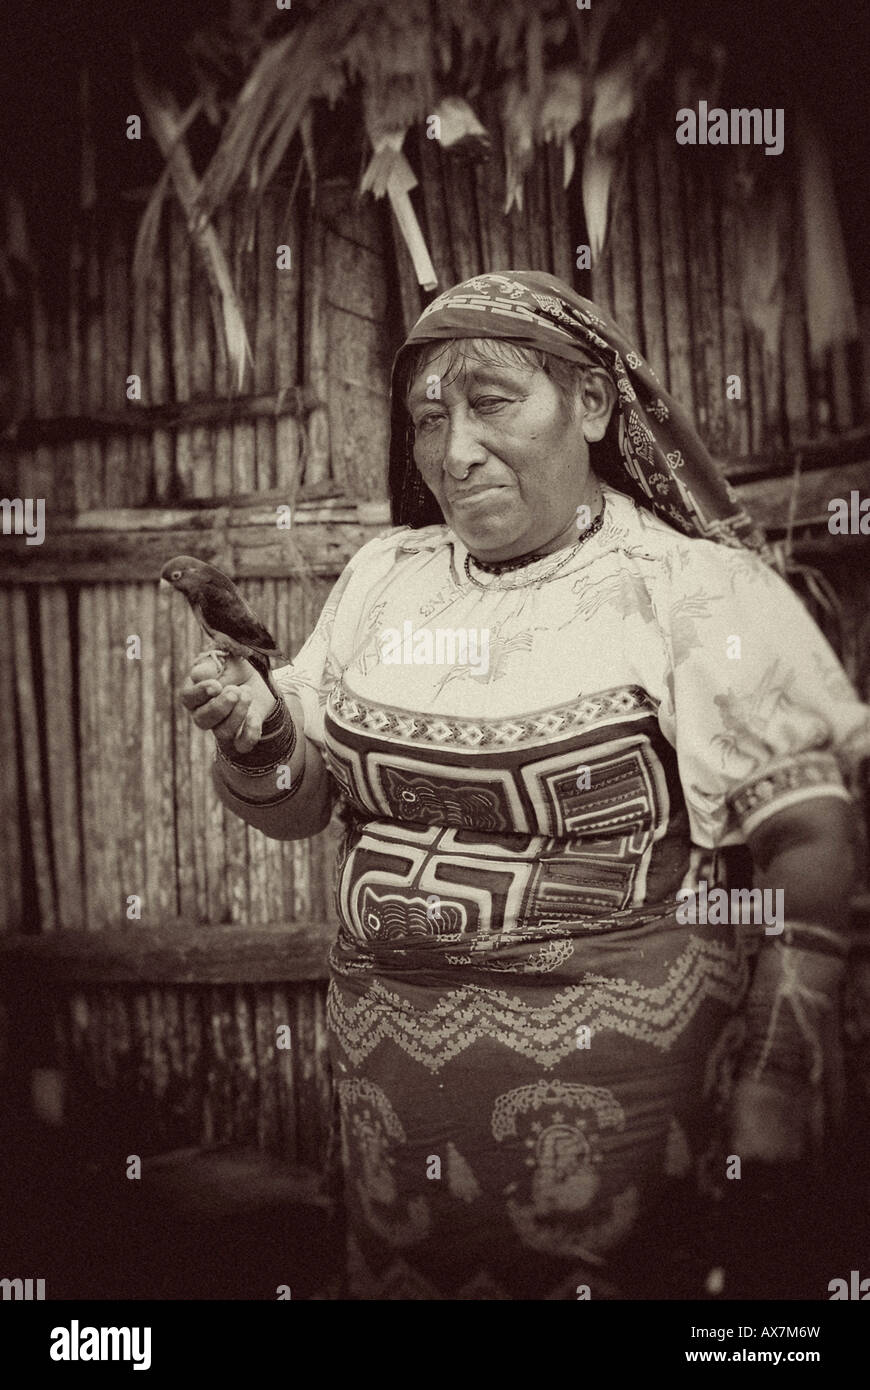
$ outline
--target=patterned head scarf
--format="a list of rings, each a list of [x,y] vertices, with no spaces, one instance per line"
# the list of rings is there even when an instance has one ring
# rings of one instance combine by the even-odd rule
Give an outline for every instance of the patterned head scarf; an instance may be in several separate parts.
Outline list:
[[[616,386],[618,398],[605,441],[590,446],[590,464],[598,476],[653,511],[681,532],[738,547],[747,546],[765,553],[765,538],[742,507],[732,487],[720,474],[684,410],[667,394],[646,362],[604,312],[556,277],[542,272],[508,271],[477,276],[442,293],[423,311],[394,360],[391,387],[391,433],[389,479],[393,524],[417,527],[444,522],[442,511],[413,463],[413,428],[405,404],[409,350],[421,343],[460,338],[497,338],[546,352],[583,366],[604,366]]]

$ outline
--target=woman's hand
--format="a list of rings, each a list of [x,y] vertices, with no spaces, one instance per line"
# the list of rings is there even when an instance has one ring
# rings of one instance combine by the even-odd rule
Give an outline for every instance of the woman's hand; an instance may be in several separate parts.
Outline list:
[[[766,1078],[742,1077],[737,1083],[732,1097],[729,1151],[748,1163],[786,1164],[798,1162],[821,1145],[824,1135],[826,1116],[825,1099],[821,1092],[808,1086],[798,1092],[783,1088]],[[828,1061],[833,1066],[835,1058],[829,1056]]]
[[[197,727],[211,730],[227,755],[250,752],[260,740],[264,720],[276,705],[275,697],[260,675],[250,663],[242,659],[229,659],[221,672],[219,661],[213,653],[206,651],[197,656],[179,693],[180,703],[190,714]]]
[[[763,948],[747,1004],[748,1037],[743,1062],[731,1099],[730,1151],[744,1160],[778,1164],[793,1163],[821,1148],[827,1135],[841,1123],[846,1100],[839,997],[842,960],[819,953],[769,944]]]
[[[819,1144],[841,1119],[844,1093],[839,997],[848,937],[851,892],[855,883],[860,841],[854,809],[845,799],[822,796],[805,800],[768,818],[748,838],[755,866],[756,887],[782,890],[785,917],[776,935],[764,935],[744,1011],[748,1034],[731,1103],[731,1152],[745,1160],[783,1164],[797,1161]]]

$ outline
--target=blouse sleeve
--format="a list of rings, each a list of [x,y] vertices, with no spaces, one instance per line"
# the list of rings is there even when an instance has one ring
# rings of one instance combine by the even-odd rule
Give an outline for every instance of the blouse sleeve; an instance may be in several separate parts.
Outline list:
[[[345,667],[349,665],[368,625],[371,588],[392,565],[396,531],[385,537],[377,537],[365,544],[349,561],[331,590],[313,630],[291,663],[272,672],[273,683],[281,694],[293,694],[300,700],[304,716],[306,736],[322,750],[324,746],[324,712],[329,691]]]
[[[670,669],[659,717],[663,731],[675,747],[694,841],[708,849],[741,842],[767,818],[808,798],[828,796],[850,799],[844,780],[870,752],[870,709],[861,702],[827,641],[789,585],[757,557],[708,542],[685,543],[668,567],[660,623],[665,637]]]
[[[283,695],[294,694],[302,705],[306,736],[323,748],[323,712],[330,683],[335,673],[336,659],[332,649],[332,641],[336,612],[352,578],[353,564],[351,560],[333,586],[314,628],[291,663],[273,671],[272,678],[275,688]]]

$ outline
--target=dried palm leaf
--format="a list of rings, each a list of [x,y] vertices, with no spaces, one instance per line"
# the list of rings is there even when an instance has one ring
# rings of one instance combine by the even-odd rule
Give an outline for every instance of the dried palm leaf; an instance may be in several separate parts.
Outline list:
[[[370,10],[365,0],[345,0],[322,7],[303,23],[297,23],[291,32],[264,48],[232,109],[223,135],[202,181],[200,207],[207,217],[220,206],[255,157],[261,166],[261,187],[267,187],[312,100],[319,94],[322,75],[328,70],[334,85],[335,71],[331,61],[337,51],[342,49],[357,25],[363,23]]]
[[[490,139],[488,132],[478,119],[470,104],[460,96],[450,95],[443,98],[436,107],[434,112],[440,123],[440,143],[443,148],[466,152],[479,156],[489,149]]]
[[[31,273],[35,273],[36,265],[27,231],[27,221],[24,204],[18,193],[12,187],[6,187],[4,194],[6,213],[6,226],[5,249],[10,258],[25,266]]]
[[[149,198],[138,227],[134,249],[132,272],[134,284],[140,290],[150,279],[165,199],[171,183],[171,161],[175,151],[174,145],[167,159],[166,165]],[[178,130],[178,140],[182,140],[202,108],[202,102],[197,98],[180,119]]]
[[[227,121],[222,137],[203,179],[201,203],[203,214],[209,216],[225,199],[255,153],[260,155],[274,129],[274,123],[280,119],[280,107],[275,95],[284,83],[283,64],[299,41],[295,31],[266,49],[248,78]]]
[[[543,41],[543,34],[540,13],[533,9],[528,18],[525,34],[526,80],[532,127],[536,128],[544,92]]]
[[[540,130],[545,140],[562,143],[582,118],[583,100],[583,84],[581,76],[576,67],[564,66],[551,71],[548,75],[540,117]]]
[[[670,41],[670,33],[667,21],[660,17],[653,22],[649,30],[642,34],[635,45],[632,56],[637,90],[636,107],[640,105],[641,98],[650,80],[659,73],[663,65]]]
[[[237,391],[242,392],[244,385],[246,365],[254,363],[241,309],[223,252],[212,224],[208,224],[201,234],[201,239],[206,261],[211,267],[217,287],[225,340],[229,362],[237,369]]]
[[[608,221],[610,192],[618,161],[616,154],[601,151],[590,144],[585,151],[582,178],[582,198],[587,231],[593,261],[597,261],[605,243]]]
[[[201,65],[194,61],[193,66],[193,74],[196,87],[200,95],[203,110],[206,118],[212,126],[216,128],[220,127],[221,119],[217,84]]]
[[[391,177],[400,159],[404,159],[401,152],[405,131],[381,134],[377,139],[373,155],[363,175],[360,187],[361,194],[370,190],[377,199],[385,195]]]
[[[496,41],[495,64],[497,68],[510,70],[517,69],[524,58],[523,34],[527,24],[528,6],[524,0],[508,0],[500,9],[495,25]]]
[[[317,172],[313,130],[313,113],[310,107],[304,114],[300,123],[300,138],[302,146],[302,159],[297,166],[297,173],[294,177],[291,194],[291,208],[303,164],[307,168],[311,205],[315,201],[318,177]]]
[[[168,165],[175,190],[184,210],[213,293],[212,305],[216,320],[222,328],[230,363],[236,368],[238,389],[243,389],[246,365],[253,360],[241,310],[224,253],[214,227],[198,210],[201,189],[181,132],[181,116],[174,99],[168,94],[160,94],[140,70],[136,75],[136,88],[150,129]]]
[[[394,165],[387,183],[387,192],[401,232],[411,257],[417,279],[424,290],[431,291],[437,287],[438,281],[420,226],[409,197],[410,190],[417,185],[417,181],[410,166],[404,156],[400,155]]]
[[[402,77],[410,78],[431,96],[431,17],[427,0],[405,0],[400,8],[388,0],[366,5],[365,22],[358,25],[342,48],[342,60],[350,77],[358,77],[370,87]]]
[[[309,105],[308,100],[300,97],[290,103],[282,121],[276,126],[267,153],[263,154],[262,183],[264,188],[268,186],[281,163],[294,136],[301,125]],[[259,148],[256,155],[261,156]]]
[[[421,86],[416,76],[394,73],[388,85],[366,82],[363,91],[363,112],[366,131],[372,146],[377,148],[380,138],[406,132],[410,126],[423,118],[431,109],[431,104],[427,99],[431,94]]]
[[[564,66],[549,73],[539,120],[541,134],[546,142],[555,141],[563,150],[564,159],[563,174],[563,186],[567,187],[573,175],[575,160],[574,146],[570,137],[573,130],[581,122],[583,111],[583,83],[579,72],[575,67]]]
[[[594,74],[598,68],[601,48],[606,30],[610,21],[618,10],[618,0],[596,0],[588,11],[579,11],[575,5],[570,8],[574,22],[581,69],[586,76]]]
[[[451,85],[465,92],[473,98],[480,89],[481,81],[489,71],[493,35],[498,32],[498,24],[502,16],[502,7],[493,15],[492,0],[439,0],[438,5],[431,8],[432,42],[441,72],[451,74]]]
[[[405,76],[397,78],[391,89],[366,85],[363,94],[363,109],[366,132],[373,150],[373,155],[362,177],[360,192],[372,191],[375,197],[381,198],[386,192],[389,180],[399,158],[406,132],[418,108],[418,94],[413,78]]]
[[[618,164],[618,152],[623,142],[628,124],[641,102],[646,85],[661,68],[668,41],[667,27],[659,20],[647,34],[642,35],[633,48],[596,74],[590,117],[588,144],[584,160],[583,181],[583,201],[591,252],[594,260],[600,253],[606,240],[611,187]]]
[[[634,109],[635,95],[633,55],[629,52],[595,75],[588,140],[584,158],[582,181],[582,197],[588,237],[593,261],[597,260],[606,241],[611,188],[618,162],[616,154]]]
[[[504,135],[506,174],[506,197],[504,210],[507,214],[514,203],[521,212],[523,207],[523,181],[534,155],[534,129],[530,97],[516,78],[512,78],[505,84],[502,101],[502,122]]]
[[[589,141],[599,152],[614,151],[621,141],[627,124],[635,108],[636,97],[634,55],[628,51],[595,76],[594,83],[594,93],[590,118]]]

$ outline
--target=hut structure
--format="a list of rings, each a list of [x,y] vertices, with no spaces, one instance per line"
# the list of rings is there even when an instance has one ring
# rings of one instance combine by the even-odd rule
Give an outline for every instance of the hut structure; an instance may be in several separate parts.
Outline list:
[[[389,363],[405,331],[437,290],[487,269],[530,266],[555,272],[615,315],[695,421],[723,471],[783,551],[815,568],[798,586],[865,698],[870,697],[868,526],[833,533],[830,500],[870,497],[870,303],[861,284],[861,180],[840,155],[837,120],[856,120],[839,87],[853,33],[833,34],[783,30],[772,50],[772,7],[758,6],[754,30],[711,7],[641,6],[623,2],[339,0],[285,6],[230,0],[159,21],[142,6],[113,21],[111,6],[59,17],[52,31],[12,9],[10,45],[21,101],[40,74],[43,113],[5,137],[0,473],[5,525],[0,541],[0,804],[5,848],[0,917],[0,1095],[19,1123],[3,1154],[4,1226],[15,1251],[48,1269],[57,1296],[82,1293],[271,1296],[281,1283],[303,1298],[330,1288],[330,1261],[299,1261],[299,1231],[325,1230],[331,1095],[325,1036],[326,951],[335,929],[331,878],[336,826],[307,842],[271,842],[224,811],[210,787],[211,740],[179,709],[175,694],[202,639],[185,604],[157,589],[160,567],[172,553],[191,553],[226,569],[291,654],[303,643],[337,574],[361,544],[390,525],[386,483]],[[156,1257],[122,1273],[108,1232],[96,1260],[60,1259],[39,1219],[48,1198],[126,1213],[136,1156],[190,1234],[189,1270],[174,1283]],[[784,109],[785,149],[678,145],[674,111],[699,105]],[[865,896],[857,900],[849,1037],[852,1104],[866,1108],[870,1076],[870,955]],[[297,1233],[265,1275],[242,1261],[235,1284],[227,1272],[227,1220],[236,1240],[293,1201]],[[193,1254],[207,1218],[222,1232],[223,1274]],[[828,86],[799,83],[805,43],[827,60]],[[15,529],[26,499],[44,500],[44,540]]]

